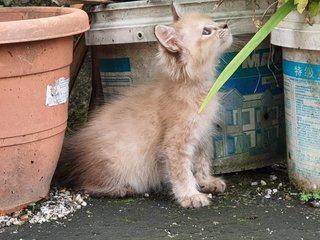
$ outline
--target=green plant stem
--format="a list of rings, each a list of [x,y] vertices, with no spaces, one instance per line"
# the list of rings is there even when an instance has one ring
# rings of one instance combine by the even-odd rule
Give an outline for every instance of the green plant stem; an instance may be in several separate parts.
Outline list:
[[[232,75],[243,62],[264,39],[269,35],[273,28],[277,26],[280,22],[282,20],[295,8],[294,0],[289,0],[277,10],[263,26],[253,37],[233,59],[226,67],[219,76],[212,87],[207,95],[198,111],[199,114],[207,105],[211,99],[219,90],[223,85]]]

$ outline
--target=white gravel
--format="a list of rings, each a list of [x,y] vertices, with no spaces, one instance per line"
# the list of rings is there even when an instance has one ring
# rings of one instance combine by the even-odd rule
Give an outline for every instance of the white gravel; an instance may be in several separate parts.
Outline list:
[[[81,193],[72,192],[66,189],[58,190],[54,188],[50,192],[48,199],[29,205],[28,208],[7,216],[0,216],[0,228],[12,225],[21,225],[27,222],[32,224],[37,223],[41,224],[41,223],[53,221],[60,219],[66,219],[67,216],[82,208],[83,207],[87,206],[87,202],[85,201],[88,197],[88,195]]]

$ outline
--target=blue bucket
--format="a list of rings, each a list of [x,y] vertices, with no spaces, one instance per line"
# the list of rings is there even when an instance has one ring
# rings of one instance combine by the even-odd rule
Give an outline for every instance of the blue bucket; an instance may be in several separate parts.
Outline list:
[[[281,64],[281,51],[275,51],[272,59],[270,59],[270,48],[267,44],[263,44],[248,57],[226,83],[220,92],[223,96],[222,101],[223,106],[220,113],[221,122],[218,127],[218,134],[213,137],[214,150],[213,161],[214,173],[224,173],[258,168],[272,165],[279,162],[285,158],[285,130],[283,82]],[[220,68],[221,70],[233,59],[237,52],[228,52],[223,56]]]

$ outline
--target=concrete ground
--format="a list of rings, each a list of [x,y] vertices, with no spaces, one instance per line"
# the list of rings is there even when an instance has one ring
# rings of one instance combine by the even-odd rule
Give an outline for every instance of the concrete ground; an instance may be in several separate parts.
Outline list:
[[[276,239],[305,240],[320,239],[320,208],[314,208],[309,205],[300,201],[298,191],[290,185],[285,169],[266,168],[264,169],[224,175],[229,187],[223,195],[213,197],[212,206],[199,209],[184,209],[175,204],[167,193],[158,193],[123,199],[109,199],[105,198],[88,200],[88,205],[66,219],[42,224],[34,224],[26,223],[21,226],[11,226],[0,229],[0,239],[4,240],[33,239],[70,239],[113,239],[195,239]]]

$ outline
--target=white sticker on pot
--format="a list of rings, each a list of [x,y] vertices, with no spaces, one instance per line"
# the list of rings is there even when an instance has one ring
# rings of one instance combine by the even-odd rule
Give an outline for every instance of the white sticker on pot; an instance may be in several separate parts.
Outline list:
[[[66,103],[68,98],[69,92],[69,79],[64,79],[66,78],[62,77],[55,81],[55,83],[47,86],[46,99],[46,105],[51,106],[53,106],[61,104]]]

